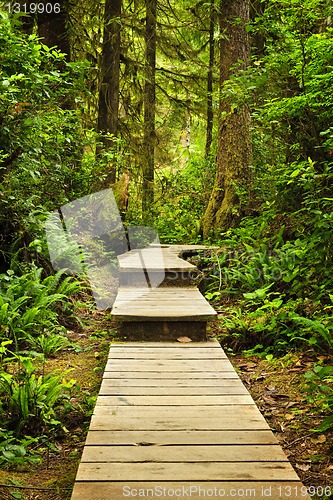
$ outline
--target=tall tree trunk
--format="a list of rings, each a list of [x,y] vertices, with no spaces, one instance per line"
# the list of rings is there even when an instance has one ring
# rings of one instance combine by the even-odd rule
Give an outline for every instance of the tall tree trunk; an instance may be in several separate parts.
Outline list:
[[[122,0],[106,0],[104,16],[104,24],[103,45],[100,72],[100,82],[98,112],[98,131],[103,134],[108,134],[109,137],[102,136],[102,142],[105,149],[114,147],[115,143],[114,139],[118,134],[119,100],[120,55],[120,37],[121,25],[120,20],[122,8]],[[107,166],[107,175],[103,183],[103,187],[110,187],[108,186],[116,181],[116,165],[111,161]]]
[[[71,54],[71,50],[68,32],[68,9],[69,5],[68,0],[59,0],[55,3],[58,3],[60,7],[58,13],[54,8],[50,14],[45,11],[41,14],[39,13],[37,18],[38,28],[38,36],[43,38],[43,43],[49,47],[54,47],[54,46],[62,52],[66,54],[66,60],[69,61]]]
[[[207,78],[207,117],[206,136],[205,157],[207,161],[210,155],[211,146],[212,142],[213,122],[214,115],[213,114],[213,70],[214,66],[215,44],[214,38],[215,18],[215,11],[214,6],[215,0],[211,0],[210,5],[210,16],[209,39],[209,66]]]
[[[250,181],[251,141],[249,108],[245,105],[233,106],[231,100],[222,95],[219,108],[217,167],[216,178],[212,194],[202,221],[203,234],[205,238],[213,231],[220,230],[225,230],[237,224],[242,214],[242,208],[247,195]],[[246,67],[250,50],[246,27],[249,17],[249,0],[221,0],[220,9],[220,30],[221,34],[220,47],[220,90],[223,91],[224,84],[235,72]]]
[[[146,55],[144,95],[144,121],[143,174],[142,197],[142,209],[143,215],[146,219],[152,207],[154,200],[154,167],[155,145],[156,140],[155,133],[155,119],[156,97],[155,83],[156,69],[156,24],[157,0],[146,0],[146,29],[145,33]]]

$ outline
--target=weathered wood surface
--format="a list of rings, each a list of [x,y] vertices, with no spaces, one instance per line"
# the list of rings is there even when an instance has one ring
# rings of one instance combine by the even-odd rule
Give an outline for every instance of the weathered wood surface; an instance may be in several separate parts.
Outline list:
[[[126,342],[112,342],[112,351],[110,351],[109,356],[115,351],[118,352],[122,349],[125,349],[125,352],[131,352],[131,348],[132,349],[139,353],[141,348],[145,352],[151,350],[158,352],[158,349],[162,349],[166,352],[170,352],[166,350],[168,349],[177,350],[178,353],[180,348],[185,349],[192,349],[197,348],[200,350],[196,352],[205,352],[209,349],[216,349],[221,353],[221,348],[219,342],[215,339],[208,338],[205,343],[199,342],[157,342],[159,343],[146,341],[132,343]],[[222,350],[221,356],[223,356],[223,352]],[[223,357],[226,357],[225,353]]]
[[[277,441],[272,432],[267,428],[259,432],[255,430],[215,430],[213,433],[210,429],[198,430],[184,430],[176,431],[161,429],[163,430],[148,430],[144,431],[140,430],[115,430],[107,431],[90,430],[87,437],[86,445],[112,445],[135,446],[141,446],[145,444],[164,446],[177,445],[254,445],[276,445]]]
[[[304,488],[257,407],[240,380],[232,365],[216,341],[183,343],[182,342],[117,342],[112,344],[73,491],[72,500],[119,500],[127,497],[200,498],[204,497],[217,498],[225,497],[242,498],[309,499]],[[183,286],[194,266],[178,258],[179,253],[195,250],[187,245],[130,252],[119,259],[121,273],[132,277],[126,283],[133,281],[133,288],[121,288],[112,312],[114,316],[127,322],[127,328],[139,331],[146,322],[151,325],[142,333],[149,338],[162,340],[164,334],[175,340],[177,332],[182,329],[194,339],[201,340],[202,325],[216,314],[195,287],[149,289],[149,274],[159,284],[159,273],[180,273],[176,280],[169,279],[169,284]],[[145,286],[140,288],[140,280]]]
[[[215,462],[213,456],[211,462],[201,463],[196,461],[195,454],[191,463],[182,462],[158,463],[146,461],[131,463],[132,462],[122,463],[93,463],[81,462],[77,477],[77,481],[127,481],[130,475],[130,480],[145,481],[156,481],[160,480],[169,481],[192,481],[196,480],[207,481],[225,481],[242,480],[240,481],[253,480],[262,481],[263,477],[267,481],[290,481],[297,480],[298,476],[288,462],[252,462],[248,463],[240,462],[227,462],[222,465],[218,462]]]
[[[184,488],[178,494],[178,498],[186,498],[188,494],[187,488],[192,487],[191,498],[203,498],[203,492],[208,492],[210,498],[232,497],[241,499],[246,494],[261,498],[268,497],[275,500],[289,498],[309,499],[298,477],[255,404],[217,342],[197,343],[116,343],[112,345],[75,484],[72,500],[119,500],[139,492],[141,497],[157,497],[164,487],[164,498],[175,497],[174,490]]]
[[[177,462],[184,463],[193,463],[193,458],[197,462],[211,462],[214,456],[214,463],[219,462],[227,463],[238,462],[289,462],[279,445],[244,445],[241,447],[237,445],[191,445],[169,446],[153,445],[151,446],[132,446],[130,453],[126,446],[86,446],[82,456],[82,461],[89,463],[112,463],[116,462],[135,463],[144,462],[173,463]]]
[[[149,396],[191,396],[212,395],[217,396],[247,394],[247,391],[245,387],[240,385],[234,386],[223,386],[219,387],[213,386],[189,386],[191,387],[176,386],[160,387],[160,385],[155,387],[149,386]],[[104,381],[100,390],[100,395],[109,396],[142,396],[147,395],[147,387],[127,387],[122,385],[114,386],[113,380],[108,379]]]
[[[210,368],[210,372],[198,372],[194,370],[192,372],[183,370],[179,371],[163,371],[156,369],[156,371],[132,371],[126,373],[126,378],[131,379],[142,379],[142,381],[146,381],[156,379],[173,379],[178,382],[181,377],[182,380],[193,379],[228,379],[226,378],[235,379],[239,378],[236,372],[228,371],[214,371]],[[114,371],[109,366],[110,371],[106,370],[104,374],[104,378],[117,379],[124,379],[124,373],[121,371]]]
[[[139,372],[143,370],[147,372],[150,371],[158,371],[163,368],[163,372],[180,372],[184,371],[191,372],[204,372],[210,370],[220,370],[221,372],[232,371],[233,368],[229,360],[225,359],[221,360],[210,360],[200,359],[196,360],[192,359],[175,359],[177,360],[169,359],[163,360],[159,359],[153,360],[144,360],[142,359],[138,360],[131,359],[127,360],[108,360],[105,368],[108,371],[121,371],[125,368],[129,371],[137,371]]]
[[[147,321],[151,320],[168,321],[187,321],[208,320],[216,316],[216,312],[201,294],[197,288],[190,287],[186,288],[141,288],[139,287],[135,289],[127,288],[120,288],[112,309],[112,315],[119,320],[128,321]]]
[[[169,246],[165,247],[156,246],[137,250],[134,250],[118,256],[119,266],[120,272],[137,272],[143,269],[147,270],[169,272],[167,271],[184,272],[189,272],[196,269],[196,266],[178,257],[178,253],[182,251],[180,247],[171,250]]]
[[[106,414],[97,414],[99,408],[105,411],[105,407],[97,407],[96,414],[92,415],[90,429],[95,430],[145,430],[162,430],[167,429],[176,431],[191,430],[209,430],[213,432],[216,430],[266,430],[269,428],[267,423],[260,416],[245,416],[247,418],[237,419],[237,415],[211,417],[201,416],[195,417],[195,411],[190,414],[176,418],[171,417],[165,412],[161,412],[161,416],[153,415],[142,415],[133,413],[133,415],[125,418],[124,415],[118,416],[119,415],[112,416],[112,410],[109,409]]]
[[[184,250],[188,252],[200,249],[192,246],[164,246],[153,245],[148,248],[137,250],[118,256],[119,266],[119,281],[120,285],[117,296],[112,309],[112,316],[122,323],[121,332],[128,340],[170,340],[175,341],[180,335],[186,335],[197,341],[206,340],[206,322],[216,317],[216,313],[210,305],[195,286],[191,286],[191,274],[197,270],[196,266],[184,260],[178,256]]]
[[[145,482],[128,480],[126,483],[120,482],[106,482],[77,483],[75,489],[77,498],[81,500],[118,500],[126,498],[161,498],[166,499],[175,498],[179,499],[190,498],[193,500],[201,500],[204,498],[233,498],[237,500],[241,499],[259,499],[268,498],[272,500],[292,500],[309,499],[310,497],[306,495],[306,488],[301,485],[298,480],[293,482],[287,481],[282,483],[274,481],[265,482],[259,481],[248,481],[244,482],[238,481],[217,482],[205,481],[201,482],[195,481],[170,482],[160,481]]]

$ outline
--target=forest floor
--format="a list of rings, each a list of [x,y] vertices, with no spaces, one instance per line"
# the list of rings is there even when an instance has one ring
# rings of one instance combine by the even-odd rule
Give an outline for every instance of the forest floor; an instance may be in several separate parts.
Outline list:
[[[111,340],[115,337],[115,327],[104,313],[91,311],[84,314],[81,319],[82,327],[68,331],[69,337],[75,347],[58,353],[47,361],[48,369],[71,369],[70,378],[76,379],[78,388],[71,401],[77,409],[69,415],[66,426],[69,431],[54,439],[51,449],[44,448],[41,452],[42,461],[37,465],[20,467],[20,469],[0,470],[0,500],[69,500],[89,424],[89,420],[94,404],[94,398],[98,393]],[[333,486],[333,438],[329,432],[321,433],[312,432],[321,423],[322,417],[306,392],[306,380],[304,376],[318,359],[311,352],[307,353],[291,353],[280,359],[262,359],[258,357],[248,358],[241,354],[231,355],[231,361],[265,417],[302,481],[305,486],[315,488],[319,494],[318,498],[330,498],[323,495],[321,488]]]
[[[270,360],[253,357],[247,358],[240,354],[230,358],[243,382],[251,394],[261,412],[270,426],[288,458],[305,486],[309,489],[309,493],[318,492],[318,498],[333,498],[333,437],[331,432],[314,432],[318,428],[324,417],[320,410],[319,401],[314,401],[308,391],[305,374],[312,370],[314,362],[319,362],[312,353],[297,353],[293,352],[281,358]],[[331,496],[323,495],[325,489],[332,492]]]

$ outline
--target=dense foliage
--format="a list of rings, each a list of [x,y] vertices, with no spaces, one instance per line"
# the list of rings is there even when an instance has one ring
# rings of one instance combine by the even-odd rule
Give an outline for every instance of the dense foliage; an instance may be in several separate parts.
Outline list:
[[[102,26],[101,5],[95,1],[83,14],[81,5],[72,5],[73,26],[79,26],[80,40],[71,34],[76,62],[68,62],[63,54],[45,44],[34,34],[25,34],[19,24],[4,11],[0,15],[0,272],[0,397],[0,464],[15,465],[35,458],[26,452],[39,440],[63,431],[68,397],[75,381],[65,381],[59,373],[44,373],[45,359],[69,345],[64,325],[74,311],[69,297],[82,289],[82,283],[60,272],[53,274],[46,247],[43,223],[49,212],[70,201],[95,191],[105,182],[107,165],[116,165],[118,177],[125,171],[130,173],[129,204],[125,217],[128,224],[141,224],[143,123],[144,51],[141,21],[145,4],[139,2],[124,2],[121,39],[120,121],[118,139],[112,138],[112,148],[104,150],[98,140],[93,125],[97,115],[98,85]],[[333,266],[332,232],[333,170],[333,83],[332,6],[326,0],[266,0],[247,27],[252,43],[252,64],[234,74],[223,87],[221,98],[229,99],[233,110],[245,103],[251,111],[253,147],[252,182],[246,197],[246,215],[237,228],[215,234],[211,241],[221,249],[206,262],[201,286],[207,297],[221,313],[219,338],[233,350],[243,350],[270,359],[296,349],[332,354]],[[150,215],[163,243],[195,243],[202,240],[200,223],[214,183],[217,124],[217,66],[214,58],[214,138],[210,156],[205,152],[206,108],[206,79],[209,61],[209,22],[215,20],[214,38],[218,41],[216,18],[219,9],[214,4],[210,20],[205,2],[159,2],[158,6],[156,147],[155,154],[155,199]],[[320,401],[328,416],[323,429],[332,425],[332,367],[316,364],[306,379],[312,399]],[[92,63],[82,62],[87,57]]]
[[[255,151],[254,158],[254,193],[250,216],[244,219],[239,228],[223,236],[221,243],[223,250],[220,264],[224,284],[216,277],[223,294],[243,297],[242,305],[249,314],[238,314],[234,311],[229,327],[243,332],[249,344],[261,343],[270,349],[288,349],[292,342],[304,339],[325,351],[332,348],[332,321],[331,317],[333,284],[331,273],[333,263],[332,246],[332,195],[333,163],[332,158],[333,136],[331,128],[332,117],[332,75],[333,53],[331,49],[332,29],[326,25],[330,13],[323,8],[324,2],[299,3],[274,1],[268,6],[263,17],[257,19],[250,28],[264,33],[267,46],[264,54],[253,57],[253,66],[239,77],[230,81],[229,90],[247,98],[252,109]],[[285,48],[281,57],[280,47]]]
[[[14,248],[28,248],[31,243],[42,234],[41,222],[45,213],[78,196],[85,191],[90,180],[90,171],[83,153],[83,147],[87,141],[80,124],[80,97],[78,93],[83,88],[85,64],[67,64],[64,69],[64,56],[55,50],[51,50],[33,35],[27,36],[20,33],[17,27],[13,27],[7,15],[2,13],[0,28],[1,71],[0,110],[1,129],[0,134],[1,161],[0,166],[0,210],[1,246],[2,258],[11,258],[6,253]],[[75,100],[77,105],[75,110],[68,105]],[[36,249],[36,245],[25,251],[29,253]]]

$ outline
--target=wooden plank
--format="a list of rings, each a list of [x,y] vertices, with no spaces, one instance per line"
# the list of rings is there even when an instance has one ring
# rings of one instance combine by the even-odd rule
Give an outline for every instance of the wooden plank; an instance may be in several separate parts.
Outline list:
[[[207,306],[205,308],[195,308],[191,310],[180,307],[177,309],[166,306],[160,307],[156,310],[148,307],[129,308],[127,304],[123,306],[118,306],[115,301],[111,314],[111,315],[115,317],[120,321],[144,322],[145,321],[179,321],[183,322],[198,321],[207,321],[216,316],[216,312]]]
[[[135,272],[144,269],[151,271],[166,271],[164,272],[173,271],[192,271],[197,269],[196,266],[178,257],[174,252],[170,252],[167,248],[149,248],[134,250],[118,256],[119,267],[121,272],[125,271],[129,272],[131,271]]]
[[[204,350],[213,348],[223,352],[223,350],[220,345],[216,339],[209,339],[203,342],[190,342],[186,343],[178,342],[147,342],[149,341],[139,342],[112,342],[111,345],[110,351],[114,349],[121,349],[125,351],[135,349],[146,351],[153,349],[165,349],[169,348],[174,349],[182,349],[195,348],[199,350]]]
[[[157,417],[151,415],[139,417],[135,417],[114,416],[109,413],[105,415],[93,415],[91,419],[90,430],[140,430],[148,431],[153,430],[208,430],[212,431],[219,430],[261,430],[270,429],[265,420],[260,416],[251,416],[237,420],[235,415],[228,416],[222,415],[216,418],[202,418],[191,415],[178,418],[176,414],[174,420],[165,415]]]
[[[195,360],[191,359],[178,359],[174,360],[158,359],[141,360],[131,359],[110,359],[107,361],[106,368],[108,371],[113,370],[118,371],[123,370],[124,372],[131,371],[138,371],[142,370],[147,371],[153,371],[160,370],[164,372],[173,371],[206,371],[214,369],[224,371],[234,371],[234,368],[228,359],[224,359],[214,359],[210,360],[200,359]]]
[[[310,500],[307,490],[299,481],[286,481],[282,482],[270,481],[252,481],[240,482],[234,481],[220,482],[216,481],[212,482],[208,481],[198,482],[199,481],[184,482],[186,481],[177,482],[173,481],[169,482],[160,481],[146,482],[128,480],[125,482],[76,482],[71,500],[122,500],[127,497],[132,498],[191,498],[191,500],[201,500],[204,498],[235,498],[236,500],[249,498],[256,499],[268,498],[271,500]]]
[[[194,395],[188,396],[179,396],[175,395],[171,396],[148,396],[142,395],[114,396],[100,395],[97,400],[96,405],[111,406],[113,405],[118,406],[126,405],[155,406],[187,406],[210,405],[249,405],[253,404],[253,398],[248,394],[244,395],[205,396],[198,396]]]
[[[261,445],[277,444],[277,440],[270,430],[225,430],[221,431],[201,430],[192,431],[186,430],[173,431],[167,430],[145,430],[118,430],[106,431],[90,430],[87,436],[86,445],[140,445],[140,443],[151,443],[161,445],[239,445]]]
[[[173,318],[182,318],[183,321],[190,318],[208,318],[216,316],[216,312],[201,294],[197,288],[176,289],[176,293],[172,288],[155,288],[151,289],[141,288],[132,289],[128,288],[120,288],[112,309],[112,315],[116,316],[124,320],[129,318],[139,320],[150,318],[168,319]]]
[[[177,353],[181,353],[183,349],[187,347],[187,351],[193,351],[198,353],[213,353],[222,355],[225,355],[223,350],[217,345],[213,343],[208,340],[206,345],[198,345],[198,342],[187,342],[189,343],[173,342],[170,346],[164,342],[155,342],[155,345],[152,345],[145,347],[139,345],[138,346],[139,342],[135,342],[136,345],[132,347],[111,344],[110,353],[115,352],[124,353],[133,351],[134,352],[140,353],[148,352],[146,353],[157,352],[160,350],[164,350],[166,352]],[[205,344],[205,342],[201,342],[200,344]],[[162,345],[157,345],[160,343]]]
[[[85,446],[81,462],[92,463],[110,463],[119,462],[136,463],[151,462],[166,463],[179,462],[183,463],[194,462],[211,462],[211,461],[224,463],[241,462],[287,462],[289,461],[279,445],[231,445],[227,446],[223,445],[206,445],[168,446],[153,445],[149,446]]]
[[[199,372],[182,370],[176,371],[137,371],[122,371],[120,370],[116,371],[107,366],[106,366],[104,378],[117,379],[135,379],[139,378],[144,379],[144,378],[157,379],[174,379],[178,380],[197,379],[212,379],[216,380],[221,379],[240,379],[235,371],[224,371],[222,370],[218,372]]]
[[[180,368],[183,366],[187,366],[192,367],[196,366],[201,367],[205,370],[210,366],[213,366],[217,370],[221,369],[226,366],[230,367],[234,370],[232,363],[230,362],[228,358],[218,357],[210,358],[212,359],[188,357],[186,353],[184,357],[173,359],[169,359],[157,354],[156,357],[147,359],[126,358],[109,358],[107,362],[109,365],[116,364],[121,364],[125,368],[128,366],[138,365],[142,367],[146,365],[153,366],[175,366]]]
[[[130,310],[126,311],[126,308],[115,307],[110,314],[118,320],[125,322],[141,322],[141,323],[150,321],[167,322],[200,322],[198,321],[206,322],[214,318],[217,314],[210,311],[201,311],[195,310],[185,313],[183,308],[176,311],[165,308],[157,310],[150,310],[149,308],[134,310]],[[180,331],[177,335],[181,335]]]
[[[165,379],[139,378],[140,374],[137,378],[124,378],[112,379],[104,377],[102,383],[101,388],[114,388],[115,390],[123,388],[125,390],[133,388],[147,388],[147,390],[160,388],[167,389],[180,389],[195,388],[203,391],[206,389],[208,395],[210,390],[224,390],[224,388],[230,389],[234,388],[237,390],[245,387],[239,378],[204,379],[195,378],[187,379]]]
[[[182,359],[203,360],[201,359],[210,360],[214,360],[227,359],[225,355],[224,357],[213,353],[204,353],[206,352],[196,354],[191,352],[185,352],[182,356],[182,353],[158,352],[153,352],[149,353],[139,352],[136,354],[135,352],[125,353],[121,353],[113,352],[109,354],[108,359],[113,359],[126,360],[130,359],[143,360],[151,360],[162,359],[169,360]]]
[[[121,386],[115,387],[111,384],[106,384],[111,380],[106,380],[102,385],[100,389],[99,394],[103,396],[179,396],[203,396],[212,395],[216,396],[229,395],[247,395],[248,393],[245,387],[240,384],[236,386],[208,387],[198,387],[194,386],[190,387],[151,387],[143,386],[127,387]]]
[[[197,287],[188,285],[190,286],[178,287],[171,287],[149,288],[145,286],[143,287],[119,287],[118,292],[118,297],[122,300],[126,300],[127,297],[140,298],[141,297],[154,299],[158,298],[161,299],[166,297],[172,299],[178,297],[192,299],[199,298],[203,297]]]
[[[235,480],[242,481],[260,480],[273,481],[296,481],[298,477],[292,467],[288,462],[258,462],[248,463],[244,462],[224,463],[222,468],[220,463],[208,462],[210,463],[157,463],[149,462],[149,464],[145,463],[131,463],[130,466],[126,463],[113,463],[111,468],[107,463],[81,463],[78,470],[77,481],[127,481],[130,473],[131,480],[144,481],[152,481],[156,480],[173,481],[177,480],[182,481],[210,481],[214,480],[225,481],[231,481]]]
[[[124,364],[107,362],[105,369],[108,372],[123,373],[123,377],[127,378],[129,373],[136,373],[138,377],[144,373],[146,374],[151,372],[160,373],[162,379],[166,374],[179,373],[179,378],[183,377],[182,373],[190,375],[201,374],[210,369],[211,371],[213,363],[209,365],[198,366],[196,371],[195,366],[187,365],[183,363],[179,365],[176,364],[168,366],[167,363],[162,363],[148,364],[147,362],[143,362],[136,364],[130,364],[130,359],[125,370]],[[226,363],[225,365],[220,367],[220,371],[215,372],[216,374],[216,378],[223,378],[221,374],[229,373],[235,373],[233,367]],[[144,378],[147,376],[145,375],[140,378]]]
[[[254,403],[250,405],[230,405],[226,406],[216,405],[204,405],[193,408],[193,406],[185,406],[181,408],[181,415],[179,415],[180,410],[178,406],[166,406],[162,407],[158,406],[135,406],[125,405],[111,406],[100,404],[96,405],[94,409],[94,416],[100,415],[109,416],[113,419],[114,416],[121,416],[127,418],[133,418],[135,417],[148,419],[150,418],[160,419],[167,418],[172,421],[179,416],[189,418],[189,417],[205,419],[206,418],[217,418],[225,416],[231,418],[241,420],[248,418],[263,418],[260,412]],[[102,400],[105,398],[101,396]]]
[[[186,356],[189,354],[193,355],[198,354],[205,354],[225,357],[225,354],[222,349],[215,345],[199,346],[199,342],[191,342],[191,341],[187,343],[173,342],[173,345],[167,345],[163,342],[156,342],[162,344],[160,345],[149,346],[145,347],[141,346],[129,347],[117,345],[111,345],[109,354],[115,353],[116,354],[129,354],[133,353],[142,354],[174,354]],[[196,345],[191,346],[192,343]],[[187,351],[187,355],[185,352],[182,351]],[[205,342],[201,342],[202,344]]]

